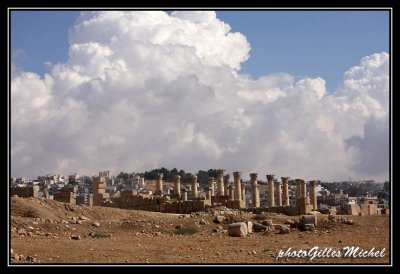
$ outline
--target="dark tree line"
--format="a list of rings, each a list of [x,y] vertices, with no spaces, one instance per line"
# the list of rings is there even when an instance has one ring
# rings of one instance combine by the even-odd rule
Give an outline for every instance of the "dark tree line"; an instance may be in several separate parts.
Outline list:
[[[193,174],[189,172],[185,172],[184,170],[178,170],[174,168],[170,170],[164,167],[158,169],[154,169],[150,171],[146,171],[143,173],[134,173],[136,172],[128,173],[122,172],[116,177],[126,180],[134,177],[132,176],[138,175],[143,178],[147,180],[155,180],[158,173],[163,173],[163,180],[167,181],[171,181],[175,175],[181,175],[181,182],[186,183],[190,183],[190,179]],[[207,171],[199,170],[197,174],[199,185],[203,186],[207,185],[208,179],[210,177],[217,177],[217,169],[210,169]],[[224,175],[224,179],[229,180],[229,174]]]

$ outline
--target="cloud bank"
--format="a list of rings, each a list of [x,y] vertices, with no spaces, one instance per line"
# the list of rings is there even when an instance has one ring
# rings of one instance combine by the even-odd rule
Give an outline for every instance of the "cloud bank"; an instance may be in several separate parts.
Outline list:
[[[346,71],[341,86],[334,92],[328,94],[323,78],[306,78],[298,80],[288,74],[274,74],[255,79],[240,73],[240,65],[249,58],[250,46],[243,34],[231,31],[229,25],[219,20],[214,11],[177,11],[170,14],[160,11],[98,11],[82,13],[70,31],[68,63],[51,64],[51,72],[43,77],[30,72],[12,69],[11,92],[11,176],[34,176],[50,173],[70,174],[74,172],[91,175],[101,170],[110,170],[115,174],[120,171],[143,171],[162,166],[196,172],[200,169],[224,168],[229,172],[241,170],[246,178],[250,172],[258,172],[262,178],[267,174],[325,180],[340,180],[349,178],[385,180],[389,178],[389,55],[384,52],[365,57],[355,66]]]

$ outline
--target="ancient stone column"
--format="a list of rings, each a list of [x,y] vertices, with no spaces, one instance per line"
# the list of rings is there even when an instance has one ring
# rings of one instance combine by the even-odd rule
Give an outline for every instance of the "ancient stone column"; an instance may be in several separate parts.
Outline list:
[[[289,177],[281,177],[283,186],[282,200],[283,206],[289,206],[290,204],[289,198],[288,181],[291,178]]]
[[[300,187],[301,191],[301,197],[306,198],[307,198],[306,186],[306,182],[303,180],[301,180],[301,189]]]
[[[180,198],[181,194],[181,189],[180,180],[181,176],[177,175],[175,175],[173,179],[174,185],[174,194],[178,194]]]
[[[225,179],[224,180],[224,195],[229,195],[229,187],[230,183],[229,180]]]
[[[235,192],[234,190],[235,195],[234,196],[234,200],[242,200],[241,195],[241,181],[240,183],[241,172],[237,171],[235,171],[234,173],[233,171],[234,179],[234,184]]]
[[[87,205],[91,207],[93,206],[93,194],[88,194],[87,199]]]
[[[192,193],[192,197],[194,198],[198,197],[197,181],[197,177],[196,175],[192,175],[191,178],[191,183]]]
[[[296,207],[299,207],[300,206],[301,194],[302,194],[301,187],[301,181],[303,180],[299,179],[295,179],[296,187]]]
[[[257,208],[260,207],[260,201],[259,190],[259,186],[257,182],[258,174],[256,173],[251,173],[250,176],[251,180],[252,194],[252,206],[253,208]]]
[[[301,179],[295,179],[296,187],[296,200],[300,198],[301,198]]]
[[[310,180],[311,192],[310,200],[312,207],[313,205],[313,210],[316,211],[317,209],[317,185],[315,180],[311,181]]]
[[[232,200],[233,201],[235,197],[235,188],[231,183],[228,188],[229,188],[229,200]]]
[[[275,206],[274,195],[274,183],[273,181],[274,175],[266,175],[268,183],[268,207],[273,207]]]
[[[246,204],[245,187],[245,185],[242,185],[241,188],[242,188],[241,191],[242,200],[244,201],[244,204]]]
[[[163,175],[162,173],[158,173],[156,176],[156,194],[162,194],[163,190],[163,183],[162,178],[163,180]]]
[[[49,199],[49,194],[47,186],[45,187],[44,188],[44,197],[45,199]]]
[[[214,185],[214,177],[209,177],[208,180],[208,187],[211,191],[211,195],[214,196],[215,196]]]
[[[282,183],[278,181],[276,182],[277,198],[277,206],[282,206]]]
[[[182,189],[181,191],[182,195],[182,199],[183,201],[187,201],[187,190],[186,189]]]
[[[222,169],[218,169],[217,172],[217,195],[221,195],[220,196],[224,195],[224,171],[226,171]]]
[[[212,194],[212,189],[211,188],[207,188],[205,189],[206,193],[206,198],[207,200],[211,200]]]

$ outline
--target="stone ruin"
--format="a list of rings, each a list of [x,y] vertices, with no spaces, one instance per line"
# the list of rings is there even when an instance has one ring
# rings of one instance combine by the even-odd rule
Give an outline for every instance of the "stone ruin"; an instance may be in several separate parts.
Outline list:
[[[93,177],[92,192],[89,196],[87,205],[92,206],[107,206],[120,208],[186,214],[196,211],[203,211],[214,205],[235,209],[246,209],[245,192],[245,186],[241,184],[241,171],[233,171],[234,182],[224,181],[224,169],[217,169],[217,178],[209,177],[207,188],[205,188],[205,196],[199,197],[197,175],[190,177],[191,193],[186,188],[182,188],[179,175],[173,176],[173,194],[164,193],[163,186],[163,173],[156,174],[156,189],[154,194],[150,191],[122,190],[119,197],[111,197],[106,191],[105,177],[101,176]],[[246,210],[256,213],[266,212],[281,213],[292,216],[299,215],[305,215],[312,211],[316,211],[318,207],[317,202],[317,185],[315,180],[309,182],[310,192],[310,197],[307,197],[307,183],[301,179],[295,179],[296,187],[296,206],[290,206],[289,199],[289,177],[281,177],[281,182],[274,180],[274,175],[270,174],[266,175],[268,187],[267,207],[260,207],[260,195],[259,186],[257,182],[258,173],[250,173],[251,195],[251,207]],[[366,215],[389,214],[389,209],[382,210],[371,204],[364,205],[346,205],[339,210],[342,215]],[[77,187],[67,186],[54,195],[54,200],[66,203],[76,204],[76,197]],[[39,186],[32,187],[11,187],[11,195],[17,195],[21,197],[38,197]]]
[[[342,215],[352,215],[356,216],[373,215],[388,215],[389,213],[389,209],[384,209],[378,208],[377,204],[357,204],[353,205],[345,205],[340,207],[339,213]]]
[[[54,194],[54,200],[57,201],[65,203],[69,203],[75,205],[76,205],[77,190],[78,190],[77,186],[69,186],[61,189],[61,191]]]
[[[110,199],[110,197],[109,193],[106,193],[106,190],[105,177],[101,176],[95,176],[97,177],[93,177],[92,187],[93,199],[93,204],[94,206],[103,205],[103,203]]]
[[[23,198],[27,198],[31,197],[38,198],[39,186],[29,186],[27,187],[11,187],[10,190],[10,195],[12,196],[16,195]]]

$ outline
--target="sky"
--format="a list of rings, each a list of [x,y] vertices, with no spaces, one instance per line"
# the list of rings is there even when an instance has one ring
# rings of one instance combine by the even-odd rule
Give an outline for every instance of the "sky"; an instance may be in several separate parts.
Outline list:
[[[387,11],[168,11],[81,12],[75,11],[11,11],[11,177],[35,177],[46,173],[95,174],[101,170],[110,170],[116,174],[120,171],[142,171],[160,167],[184,169],[191,172],[213,168],[224,168],[229,172],[241,170],[246,178],[250,172],[269,173],[321,180],[374,179],[382,181],[389,179],[388,122],[389,106],[389,15]]]

